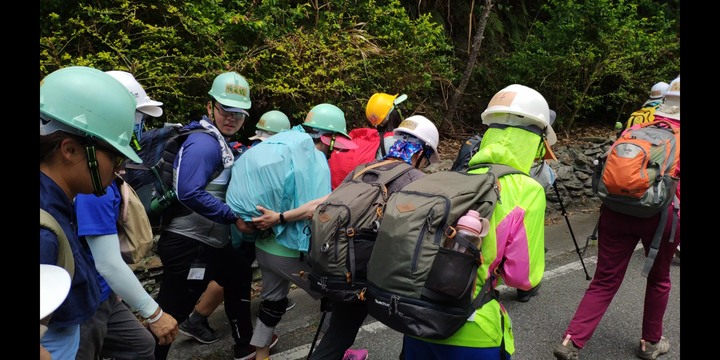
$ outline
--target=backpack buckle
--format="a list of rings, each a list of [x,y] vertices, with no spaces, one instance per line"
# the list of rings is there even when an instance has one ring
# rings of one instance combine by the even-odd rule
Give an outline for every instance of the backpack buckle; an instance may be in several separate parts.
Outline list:
[[[361,301],[366,301],[365,292],[366,294],[367,288],[368,287],[364,287],[359,291],[361,292],[357,293],[357,298]]]
[[[447,238],[452,239],[456,236],[457,232],[455,228],[451,226],[449,226],[444,230],[444,234]]]
[[[348,228],[347,230],[346,228],[346,233],[348,237],[354,237],[356,233],[354,228]]]

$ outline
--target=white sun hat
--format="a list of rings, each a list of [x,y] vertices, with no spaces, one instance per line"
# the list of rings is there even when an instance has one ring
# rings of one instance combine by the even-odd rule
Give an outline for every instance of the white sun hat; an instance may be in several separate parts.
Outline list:
[[[58,266],[45,264],[40,264],[40,318],[41,320],[49,315],[54,311],[62,304],[70,290],[71,280],[69,273],[63,268]]]

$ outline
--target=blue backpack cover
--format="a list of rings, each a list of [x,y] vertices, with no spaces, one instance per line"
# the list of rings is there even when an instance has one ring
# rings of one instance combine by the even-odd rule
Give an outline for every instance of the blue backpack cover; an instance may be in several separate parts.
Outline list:
[[[317,150],[311,137],[305,133],[301,126],[297,125],[290,130],[281,132],[252,147],[234,163],[231,174],[231,180],[226,193],[226,202],[237,215],[247,222],[261,214],[256,205],[279,212],[291,210],[309,201],[330,194],[330,171],[324,154]],[[273,230],[278,243],[291,249],[308,252],[310,240],[310,219],[274,225]],[[241,241],[254,241],[259,233],[245,234],[235,231],[233,238],[233,245],[239,248]]]

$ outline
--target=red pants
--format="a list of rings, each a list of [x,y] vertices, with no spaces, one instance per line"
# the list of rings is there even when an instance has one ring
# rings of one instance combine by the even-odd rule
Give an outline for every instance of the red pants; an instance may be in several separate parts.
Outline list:
[[[579,349],[590,339],[623,281],[628,265],[638,241],[641,240],[646,256],[660,220],[660,214],[646,219],[633,217],[615,212],[603,206],[600,213],[598,236],[598,260],[595,273],[563,337],[570,335],[573,342]],[[652,342],[659,341],[662,335],[663,318],[665,313],[671,288],[670,268],[675,250],[680,245],[680,221],[678,221],[673,242],[668,241],[671,231],[673,209],[671,205],[657,256],[647,278],[643,311],[642,339]],[[641,268],[630,270],[640,272]]]

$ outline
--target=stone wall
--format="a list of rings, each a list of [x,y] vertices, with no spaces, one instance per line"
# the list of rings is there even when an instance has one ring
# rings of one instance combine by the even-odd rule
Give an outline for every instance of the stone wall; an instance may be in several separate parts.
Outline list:
[[[551,218],[561,216],[562,205],[569,212],[600,206],[600,201],[592,192],[593,161],[601,154],[608,150],[614,140],[609,137],[586,137],[573,140],[571,145],[557,145],[552,148],[558,160],[547,162],[556,173],[557,177],[556,183],[557,187],[557,193],[552,187],[546,192],[547,200],[547,216]],[[454,159],[446,159],[427,168],[428,173],[451,169]],[[559,200],[557,194],[561,194]]]

